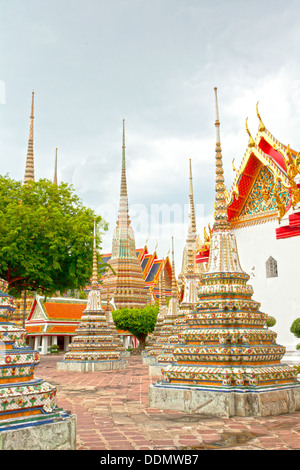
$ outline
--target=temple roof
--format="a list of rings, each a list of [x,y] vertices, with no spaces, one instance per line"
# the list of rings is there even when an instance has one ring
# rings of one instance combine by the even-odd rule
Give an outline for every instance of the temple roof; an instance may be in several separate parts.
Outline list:
[[[44,302],[44,298],[40,296],[36,296],[27,320],[25,326],[29,334],[41,333],[62,334],[74,334],[85,309],[88,301],[84,300],[59,298],[52,298]]]
[[[259,127],[255,139],[253,139],[250,133],[246,122],[246,129],[249,136],[249,142],[240,166],[238,170],[234,168],[236,175],[230,191],[227,198],[227,206],[228,218],[232,225],[239,224],[243,222],[256,222],[260,219],[273,218],[277,217],[277,209],[274,196],[274,184],[279,179],[281,180],[282,188],[285,193],[285,198],[286,210],[290,207],[289,184],[284,155],[289,147],[282,144],[266,129],[261,120],[259,113],[257,108],[257,114],[259,118]],[[261,199],[261,205],[257,204],[255,213],[245,213],[245,207],[251,193],[257,184],[260,183],[259,187],[255,196],[257,201]],[[266,191],[266,204],[262,201],[263,195],[262,190]],[[294,158],[298,153],[294,150],[290,149],[291,154]],[[267,199],[267,190],[271,199]]]

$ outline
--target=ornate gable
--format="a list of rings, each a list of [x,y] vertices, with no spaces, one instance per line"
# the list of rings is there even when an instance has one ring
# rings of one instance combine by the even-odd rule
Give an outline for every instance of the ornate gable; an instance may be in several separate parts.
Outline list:
[[[259,172],[238,218],[237,222],[253,221],[261,218],[277,216],[277,207],[274,195],[274,191],[275,179],[273,174],[266,166],[262,166]],[[288,204],[290,197],[288,190],[283,187],[282,195],[286,205]]]

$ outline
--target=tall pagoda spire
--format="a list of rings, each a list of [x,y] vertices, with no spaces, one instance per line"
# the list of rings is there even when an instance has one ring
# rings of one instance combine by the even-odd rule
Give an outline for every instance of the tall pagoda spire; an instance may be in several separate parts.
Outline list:
[[[177,315],[178,305],[177,287],[175,274],[175,270],[174,249],[174,237],[172,237],[172,272],[171,293],[171,298],[169,302],[168,316],[170,316],[174,317]]]
[[[125,148],[126,150],[125,141],[125,121],[123,118],[123,127],[122,150],[122,161],[121,180],[120,197],[119,206],[118,219],[117,224],[126,227],[130,224],[129,212],[128,203],[127,182],[126,173],[126,163]]]
[[[193,185],[192,170],[192,166],[191,159],[189,159],[189,219],[188,236],[187,241],[191,240],[192,242],[196,241],[197,235],[196,223],[195,212],[194,202]]]
[[[126,172],[125,143],[125,119],[123,122],[122,155],[120,196],[117,223],[114,231],[112,243],[112,254],[109,262],[115,273],[108,272],[103,280],[102,289],[105,291],[109,290],[114,299],[117,308],[128,307],[126,308],[143,307],[147,302],[147,289],[146,291],[141,265],[136,255],[135,238],[133,229],[131,225],[129,214]]]
[[[217,93],[217,89],[215,86],[214,90],[215,94],[215,117],[216,139],[216,146],[215,153],[216,166],[215,173],[216,171],[215,196],[215,202],[214,225],[214,229],[230,228],[228,220],[226,200],[226,189],[224,181],[224,176],[222,156],[220,133],[220,126],[219,113]]]
[[[191,159],[189,159],[189,218],[188,233],[183,253],[182,264],[182,269],[179,278],[179,282],[181,283],[183,290],[182,304],[186,307],[188,303],[190,309],[193,307],[197,300],[197,292],[199,279],[203,270],[203,265],[196,262],[196,257],[198,248],[197,243],[197,235],[195,211],[193,189],[192,166]]]
[[[54,178],[53,182],[56,186],[58,182],[57,175],[57,150],[58,150],[56,147],[55,159],[55,163]]]
[[[216,177],[215,184],[215,206],[213,231],[211,241],[211,246],[208,263],[207,273],[220,272],[233,272],[244,273],[240,265],[239,257],[234,234],[230,230],[231,228],[228,219],[226,197],[226,189],[224,181],[224,175],[222,153],[221,149],[220,130],[219,112],[217,94],[217,88],[214,88],[215,96],[215,114],[216,139],[215,162],[215,173]]]
[[[24,183],[25,184],[30,180],[34,181],[35,180],[34,169],[34,153],[33,148],[34,126],[34,90],[32,93],[32,101],[31,108],[30,123],[29,134],[28,145],[25,170]]]
[[[96,223],[94,218],[94,227],[93,246],[93,260],[92,279],[92,284],[91,282],[92,289],[97,289],[98,287],[98,280],[97,263],[97,259],[96,240]]]

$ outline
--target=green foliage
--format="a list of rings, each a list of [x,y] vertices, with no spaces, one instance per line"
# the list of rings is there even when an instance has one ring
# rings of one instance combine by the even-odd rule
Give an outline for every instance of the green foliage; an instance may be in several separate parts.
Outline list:
[[[298,338],[300,338],[300,318],[298,318],[294,320],[291,326],[290,331]]]
[[[299,373],[297,374],[300,374],[300,364],[295,365],[291,366],[295,369],[297,369],[295,370]]]
[[[6,279],[9,283],[11,295],[15,295],[27,289],[35,292],[51,295],[58,291],[63,292],[68,289],[79,289],[85,286],[89,281],[92,271],[93,227],[95,217],[97,225],[106,229],[106,225],[100,216],[96,216],[92,210],[83,206],[82,202],[75,194],[72,186],[62,183],[58,186],[47,180],[31,181],[26,184],[12,180],[7,176],[0,176],[0,277]]]
[[[269,327],[273,327],[276,323],[276,319],[274,317],[270,316],[269,315],[266,322],[266,326]]]
[[[53,354],[58,353],[59,353],[59,346],[56,344],[52,344],[54,345],[51,345],[49,349],[50,349],[50,353],[55,353]]]
[[[296,346],[296,349],[299,350],[300,350],[300,344],[299,342]]]
[[[123,330],[128,331],[134,335],[139,341],[140,345],[140,349],[144,349],[147,334],[152,332],[155,326],[158,313],[158,305],[146,305],[145,307],[140,309],[138,308],[128,309],[130,308],[123,308],[116,310],[112,312],[114,322],[117,328]]]
[[[85,291],[79,291],[78,295],[78,299],[84,300],[87,299],[88,295]]]

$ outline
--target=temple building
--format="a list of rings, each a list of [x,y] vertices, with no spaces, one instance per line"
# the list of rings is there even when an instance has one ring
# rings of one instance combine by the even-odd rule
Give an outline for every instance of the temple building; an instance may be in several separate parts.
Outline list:
[[[135,239],[129,216],[128,197],[127,190],[126,171],[125,148],[125,121],[123,120],[122,166],[120,196],[118,217],[112,243],[112,253],[109,262],[114,271],[108,270],[103,279],[102,288],[102,295],[106,298],[108,291],[110,299],[112,297],[117,308],[127,307],[128,308],[141,308],[146,305],[148,298],[141,267],[136,255]]]
[[[14,299],[7,294],[8,284],[5,280],[0,280],[0,420],[0,434],[1,450],[27,450],[32,449],[47,450],[74,450],[76,446],[76,417],[56,406],[56,388],[44,380],[34,377],[34,371],[39,363],[39,353],[26,345],[27,332],[10,321],[10,316],[14,308]]]
[[[296,318],[300,318],[300,295],[298,287],[300,275],[300,265],[298,261],[300,226],[300,211],[299,207],[300,197],[300,175],[299,154],[288,146],[280,143],[266,127],[261,118],[257,105],[258,129],[254,139],[251,134],[246,121],[246,129],[249,139],[245,154],[238,169],[234,168],[236,175],[234,181],[227,197],[227,207],[228,219],[237,240],[241,262],[251,277],[251,282],[264,310],[269,311],[276,320],[276,324],[273,328],[278,334],[278,339],[286,348],[286,355],[291,360],[299,361],[299,353],[295,348],[298,341],[290,331],[291,324]],[[210,245],[209,241],[201,247],[197,257],[197,262],[202,263],[208,260]]]
[[[236,239],[229,220],[223,171],[217,91],[215,87],[216,131],[216,147],[215,170],[216,174],[214,223],[212,233],[208,264],[206,272],[202,274],[196,309],[187,315],[187,327],[180,336],[180,344],[174,347],[173,354],[176,361],[162,370],[162,380],[150,386],[150,407],[176,410],[188,412],[200,412],[205,415],[224,416],[267,416],[293,412],[300,409],[300,384],[297,380],[297,370],[281,361],[286,348],[276,343],[276,333],[266,327],[267,314],[260,311],[260,304],[252,299],[253,287],[247,284],[250,277],[241,267]]]
[[[98,282],[97,267],[96,234],[94,222],[93,270],[91,290],[88,295],[87,307],[84,311],[72,342],[69,346],[69,350],[65,355],[63,360],[57,363],[58,370],[73,370],[85,372],[92,371],[118,369],[123,369],[128,366],[127,362],[123,358],[124,348],[117,333],[117,331],[108,313],[106,314],[102,307],[100,290]]]
[[[62,351],[67,351],[70,343],[79,325],[82,316],[87,304],[87,300],[83,300],[60,297],[53,297],[45,300],[44,296],[36,295],[34,300],[28,317],[25,324],[28,335],[29,345],[40,352],[40,354],[44,355],[50,352],[50,347],[56,343]]]

